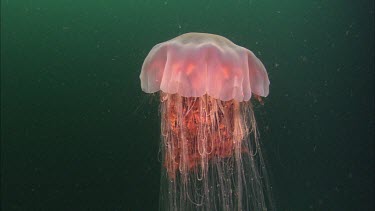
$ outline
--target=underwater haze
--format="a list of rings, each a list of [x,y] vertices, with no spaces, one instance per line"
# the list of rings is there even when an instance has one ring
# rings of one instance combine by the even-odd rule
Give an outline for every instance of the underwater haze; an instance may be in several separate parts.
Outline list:
[[[43,0],[1,0],[1,211],[36,210],[158,210],[161,166],[160,155],[160,121],[158,94],[142,93],[139,77],[143,61],[153,46],[187,32],[201,32],[221,35],[252,51],[265,64],[271,84],[269,97],[263,99],[264,105],[256,104],[254,111],[257,121],[263,153],[272,188],[273,202],[277,210],[374,210],[374,0],[290,0],[191,0],[187,1],[155,0],[94,1],[72,0],[59,1]]]

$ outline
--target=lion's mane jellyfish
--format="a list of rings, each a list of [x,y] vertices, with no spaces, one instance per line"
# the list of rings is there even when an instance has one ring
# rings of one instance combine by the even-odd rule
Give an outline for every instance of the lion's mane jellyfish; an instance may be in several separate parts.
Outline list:
[[[270,189],[259,143],[256,124],[250,99],[252,95],[258,99],[268,96],[269,90],[269,81],[266,70],[260,60],[249,50],[239,46],[221,36],[202,33],[187,33],[165,42],[158,44],[152,48],[144,62],[140,76],[142,90],[147,93],[152,93],[160,91],[161,137],[162,168],[160,202],[159,209],[164,210],[266,210],[270,207]]]

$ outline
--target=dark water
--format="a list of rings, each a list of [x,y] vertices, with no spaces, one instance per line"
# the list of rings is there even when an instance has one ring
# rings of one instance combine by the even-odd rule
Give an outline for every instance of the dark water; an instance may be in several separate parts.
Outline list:
[[[253,51],[265,64],[271,81],[270,94],[263,105],[255,109],[273,189],[276,207],[280,210],[374,210],[374,1],[327,0],[305,1],[236,0],[232,1],[158,1],[154,0],[112,1],[93,1],[1,0],[1,207],[3,211],[14,210],[156,210],[158,205],[160,166],[158,159],[159,132],[158,97],[142,94],[138,77],[143,60],[153,45],[190,31],[220,34]]]

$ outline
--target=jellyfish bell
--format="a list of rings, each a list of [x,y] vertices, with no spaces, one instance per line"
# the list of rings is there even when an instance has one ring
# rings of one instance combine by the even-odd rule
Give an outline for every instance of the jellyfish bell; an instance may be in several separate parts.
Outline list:
[[[252,94],[258,98],[267,96],[269,92],[269,79],[265,68],[261,61],[249,50],[235,44],[222,36],[202,33],[187,33],[165,42],[158,44],[151,49],[143,64],[140,76],[142,90],[147,93],[160,92],[161,133],[162,170],[159,209],[164,210],[263,210],[272,209],[271,194],[263,159],[260,147],[254,114],[250,100]]]
[[[152,93],[160,90],[165,93],[174,94],[176,93],[184,97],[199,97],[207,94],[212,97],[225,101],[233,99],[239,102],[248,101],[253,93],[257,95],[265,97],[268,95],[270,83],[265,68],[259,59],[249,50],[234,44],[233,42],[221,36],[211,34],[199,33],[187,33],[170,40],[154,46],[144,61],[140,77],[142,90],[147,93]]]

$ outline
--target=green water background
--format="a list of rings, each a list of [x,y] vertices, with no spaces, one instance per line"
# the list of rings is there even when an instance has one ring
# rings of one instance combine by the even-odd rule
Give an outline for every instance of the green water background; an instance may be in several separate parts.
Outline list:
[[[155,0],[99,1],[1,0],[1,207],[3,211],[16,210],[156,210],[158,206],[160,164],[158,160],[159,134],[158,98],[141,92],[139,77],[141,65],[149,50],[156,44],[186,32],[205,32],[219,34],[253,51],[265,64],[271,81],[270,94],[265,100],[265,105],[255,107],[263,147],[272,185],[275,204],[278,210],[374,210],[374,2],[369,0],[310,0],[281,1],[261,0],[159,1]]]

